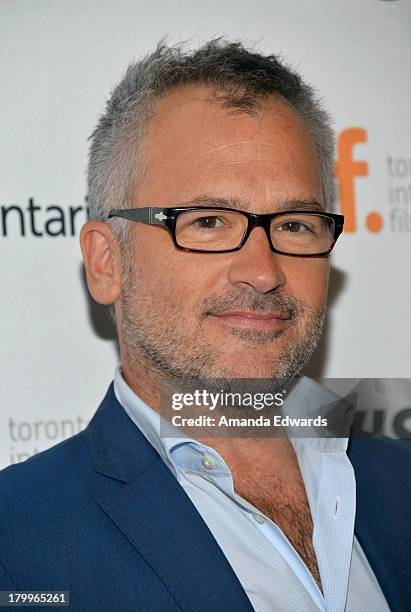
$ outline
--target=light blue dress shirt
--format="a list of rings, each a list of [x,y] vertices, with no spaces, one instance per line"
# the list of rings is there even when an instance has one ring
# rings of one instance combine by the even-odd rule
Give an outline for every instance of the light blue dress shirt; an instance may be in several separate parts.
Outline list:
[[[304,562],[280,528],[270,519],[234,492],[232,475],[222,458],[215,450],[187,437],[182,437],[182,433],[141,400],[126,383],[118,366],[115,371],[114,384],[115,395],[127,414],[162,458],[196,507],[234,570],[254,608],[258,612],[284,611],[325,612],[389,612],[388,606],[374,574],[354,533],[355,507],[355,474],[346,453],[348,438],[312,438],[290,437],[301,470],[313,521],[313,545],[316,555],[323,589],[322,593]],[[312,414],[320,402],[336,399],[333,394],[311,379],[302,377],[293,390],[295,401]],[[169,431],[171,437],[163,437]]]

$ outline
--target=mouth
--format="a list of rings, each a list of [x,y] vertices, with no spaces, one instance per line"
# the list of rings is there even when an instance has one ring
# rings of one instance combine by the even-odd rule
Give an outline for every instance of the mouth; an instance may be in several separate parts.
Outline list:
[[[261,312],[241,311],[233,311],[219,314],[209,313],[210,317],[217,322],[225,326],[262,331],[282,330],[287,324],[291,317],[289,313],[278,311]]]

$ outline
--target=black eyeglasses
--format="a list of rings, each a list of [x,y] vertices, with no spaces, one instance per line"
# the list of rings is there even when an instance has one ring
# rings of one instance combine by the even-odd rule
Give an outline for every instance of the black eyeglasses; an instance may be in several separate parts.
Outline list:
[[[108,218],[119,217],[133,221],[164,226],[169,230],[176,248],[190,252],[205,252],[222,253],[240,250],[247,240],[253,228],[262,227],[265,231],[272,251],[281,254],[302,257],[315,257],[324,256],[330,253],[343,229],[344,216],[326,212],[293,210],[266,214],[259,214],[228,208],[202,207],[168,208],[151,207],[113,210],[109,213]]]

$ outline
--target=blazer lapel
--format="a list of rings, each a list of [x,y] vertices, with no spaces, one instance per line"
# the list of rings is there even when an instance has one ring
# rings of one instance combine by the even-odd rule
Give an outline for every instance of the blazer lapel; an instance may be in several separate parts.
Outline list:
[[[347,453],[355,471],[357,494],[357,507],[355,525],[355,533],[376,576],[389,606],[393,612],[401,612],[410,608],[411,598],[411,573],[410,568],[411,534],[409,514],[411,505],[410,444],[405,440],[392,440],[352,436],[349,442]]]
[[[237,577],[211,533],[189,498],[157,453],[133,423],[117,401],[111,384],[105,398],[84,433],[91,454],[95,476],[95,491],[97,503],[114,522],[123,534],[152,567],[182,609],[192,612],[207,609],[249,611],[253,609]]]

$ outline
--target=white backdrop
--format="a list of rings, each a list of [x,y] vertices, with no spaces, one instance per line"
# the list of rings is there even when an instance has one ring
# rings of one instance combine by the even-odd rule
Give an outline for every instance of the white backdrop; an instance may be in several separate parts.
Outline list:
[[[356,229],[343,235],[333,255],[333,280],[327,330],[317,356],[307,374],[334,377],[411,377],[411,342],[410,319],[411,287],[411,171],[410,124],[411,6],[409,0],[247,0],[210,0],[203,2],[188,0],[62,0],[0,0],[0,107],[2,136],[0,140],[0,234],[1,340],[0,467],[19,461],[82,429],[99,404],[111,379],[118,355],[103,309],[90,305],[82,276],[78,232],[85,218],[87,140],[110,92],[125,70],[127,63],[152,49],[159,38],[168,33],[169,44],[192,38],[193,46],[217,34],[241,39],[268,53],[282,53],[322,95],[334,118],[341,145],[359,163],[354,164],[340,151],[339,182],[342,189],[340,206]]]

